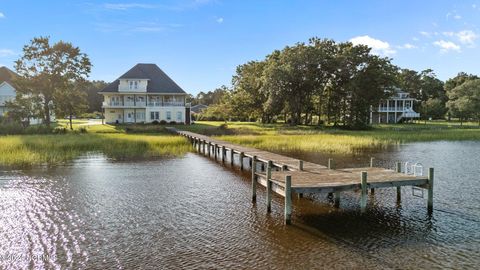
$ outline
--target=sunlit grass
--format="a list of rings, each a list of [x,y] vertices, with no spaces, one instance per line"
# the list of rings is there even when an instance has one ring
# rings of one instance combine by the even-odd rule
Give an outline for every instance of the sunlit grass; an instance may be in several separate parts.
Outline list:
[[[376,125],[372,129],[363,131],[355,131],[312,126],[289,126],[281,124],[267,124],[244,122],[227,122],[228,129],[223,131],[218,128],[225,122],[219,122],[201,121],[192,126],[186,126],[181,128],[200,133],[217,135],[220,139],[239,144],[272,151],[283,151],[324,152],[329,153],[348,154],[375,149],[382,149],[392,145],[410,142],[447,140],[451,141],[472,140],[480,140],[480,129],[477,123],[464,123],[461,127],[459,122],[429,121],[427,123],[383,125]]]
[[[6,136],[0,137],[0,165],[15,166],[21,166],[41,164],[56,164],[69,161],[83,154],[94,152],[104,154],[108,157],[114,159],[123,159],[144,158],[182,155],[191,150],[191,147],[185,139],[177,136],[165,135],[158,136],[140,135],[114,134],[69,134],[65,135],[24,135]]]

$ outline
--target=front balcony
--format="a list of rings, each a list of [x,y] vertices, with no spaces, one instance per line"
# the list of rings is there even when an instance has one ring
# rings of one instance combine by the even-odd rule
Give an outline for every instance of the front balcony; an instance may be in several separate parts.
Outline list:
[[[110,102],[106,102],[104,101],[101,105],[105,108],[136,108],[157,107],[184,107],[187,105],[183,102],[147,102],[149,103],[141,102]]]
[[[395,113],[395,112],[399,113],[408,112],[412,112],[413,110],[412,108],[408,108],[396,107],[398,108],[392,107],[379,107],[377,112],[388,112]]]

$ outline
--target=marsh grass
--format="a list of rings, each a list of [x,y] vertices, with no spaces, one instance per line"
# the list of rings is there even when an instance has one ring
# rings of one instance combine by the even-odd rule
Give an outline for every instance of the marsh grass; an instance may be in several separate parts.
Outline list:
[[[433,121],[424,124],[378,125],[369,130],[357,131],[337,129],[330,127],[302,126],[291,126],[280,124],[267,124],[239,122],[228,122],[229,133],[215,132],[223,122],[198,122],[193,126],[185,128],[195,132],[206,134],[213,133],[220,139],[239,144],[272,151],[283,152],[289,151],[318,152],[345,154],[349,154],[378,149],[384,149],[392,145],[411,142],[448,140],[449,141],[480,140],[480,128],[472,122],[461,126],[457,122]]]
[[[68,134],[64,135],[26,135],[4,136],[0,136],[0,165],[13,166],[27,166],[41,164],[55,164],[67,162],[83,154],[94,152],[103,154],[110,158],[119,160],[128,159],[157,157],[172,156],[178,156],[190,151],[191,147],[185,139],[177,136],[162,136],[140,135],[114,134]]]

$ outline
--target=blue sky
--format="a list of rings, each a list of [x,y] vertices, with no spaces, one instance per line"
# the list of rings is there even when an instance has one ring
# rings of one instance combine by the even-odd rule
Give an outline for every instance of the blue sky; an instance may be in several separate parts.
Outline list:
[[[351,1],[341,0],[333,1],[279,1],[259,0],[255,1],[199,0],[154,1],[142,0],[108,1],[76,1],[0,0],[0,65],[13,66],[13,61],[19,57],[23,46],[33,37],[49,35],[53,41],[63,40],[71,42],[89,55],[94,66],[90,78],[112,81],[137,63],[156,63],[190,94],[211,90],[223,84],[229,85],[236,66],[251,60],[258,60],[273,51],[314,36],[366,44],[374,47],[375,53],[393,58],[393,63],[402,67],[418,70],[432,68],[441,80],[448,79],[460,71],[480,74],[480,1],[409,1],[405,0]]]

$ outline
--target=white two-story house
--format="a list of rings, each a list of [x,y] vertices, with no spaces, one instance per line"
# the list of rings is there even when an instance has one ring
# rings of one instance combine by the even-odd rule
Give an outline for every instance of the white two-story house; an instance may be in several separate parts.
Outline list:
[[[16,73],[5,67],[0,67],[0,117],[4,116],[4,115],[8,110],[6,103],[15,99],[16,93],[15,89],[12,85],[12,80],[17,76]]]
[[[401,121],[416,119],[420,117],[420,113],[418,113],[413,109],[416,99],[410,97],[409,93],[399,90],[401,89],[395,88],[390,98],[381,101],[377,108],[372,108],[370,114],[370,124],[391,123],[397,123]]]
[[[179,123],[190,124],[190,105],[186,103],[187,93],[180,87],[155,64],[137,64],[123,75],[99,92],[105,97],[103,103],[105,123],[148,123],[164,121],[168,123],[174,122]]]
[[[6,102],[10,102],[14,101],[17,93],[15,88],[13,82],[19,75],[6,67],[0,67],[0,117],[5,116],[9,109]],[[30,125],[34,125],[44,123],[42,118],[33,118],[23,119],[24,122],[28,122]],[[50,112],[50,119],[52,122],[56,122],[55,115],[53,108]]]

